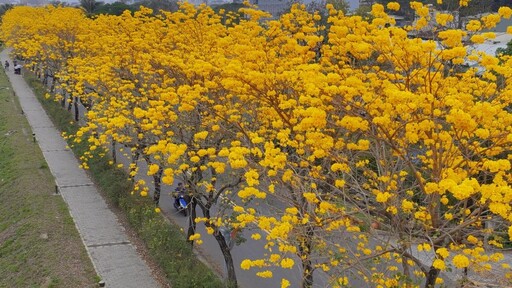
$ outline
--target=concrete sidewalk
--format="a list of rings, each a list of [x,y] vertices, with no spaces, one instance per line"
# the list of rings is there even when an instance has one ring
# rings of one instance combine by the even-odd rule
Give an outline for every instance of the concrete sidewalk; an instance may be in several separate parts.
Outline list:
[[[109,209],[105,201],[99,194],[96,188],[85,172],[79,168],[79,163],[72,151],[66,148],[66,143],[52,123],[31,89],[20,75],[15,75],[12,68],[10,71],[6,71],[14,91],[18,99],[51,171],[54,176],[60,193],[66,202],[86,248],[98,274],[108,287],[149,287],[161,287],[152,275],[151,271],[130,242],[124,230],[113,213]],[[9,59],[8,51],[4,50],[0,54],[1,63]]]

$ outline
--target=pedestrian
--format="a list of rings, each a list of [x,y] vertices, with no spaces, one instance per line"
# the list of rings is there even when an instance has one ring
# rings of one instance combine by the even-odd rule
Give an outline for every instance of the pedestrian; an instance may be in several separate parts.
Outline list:
[[[14,66],[14,73],[20,75],[21,75],[21,71],[22,65],[18,64]]]
[[[9,68],[10,64],[8,60],[6,60],[4,66],[6,71],[9,71]]]

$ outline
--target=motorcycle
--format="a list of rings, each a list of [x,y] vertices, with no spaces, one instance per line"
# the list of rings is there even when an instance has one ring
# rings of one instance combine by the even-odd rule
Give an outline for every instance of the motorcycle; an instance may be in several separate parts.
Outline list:
[[[190,202],[190,197],[180,193],[175,198],[174,204],[173,205],[177,211],[181,213],[185,216],[189,215],[188,214],[188,205]]]

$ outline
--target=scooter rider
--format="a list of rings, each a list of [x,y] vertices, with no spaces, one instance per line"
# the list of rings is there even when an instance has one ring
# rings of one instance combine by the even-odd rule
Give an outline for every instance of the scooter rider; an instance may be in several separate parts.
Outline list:
[[[180,196],[185,196],[185,188],[183,184],[184,183],[179,182],[177,187],[176,187],[174,195],[175,201],[175,205],[178,206],[179,206],[179,200]]]
[[[187,192],[185,187],[182,183],[178,183],[178,185],[173,194],[175,198],[174,207],[185,216],[187,216],[187,214],[191,211],[188,211],[190,207],[189,206],[191,200],[191,196],[186,193]]]

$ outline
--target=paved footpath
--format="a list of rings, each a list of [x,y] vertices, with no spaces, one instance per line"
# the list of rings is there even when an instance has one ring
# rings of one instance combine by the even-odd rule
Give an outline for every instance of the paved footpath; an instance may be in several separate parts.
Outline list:
[[[123,288],[134,287],[160,287],[155,280],[149,268],[137,252],[135,247],[131,244],[123,228],[98,192],[96,188],[85,172],[79,168],[79,163],[72,151],[66,148],[66,143],[47,115],[31,89],[20,75],[15,75],[12,68],[7,74],[33,132],[54,177],[60,193],[66,202],[86,248],[98,274],[108,287],[118,287]],[[8,53],[6,49],[0,53],[1,64],[9,58]]]

